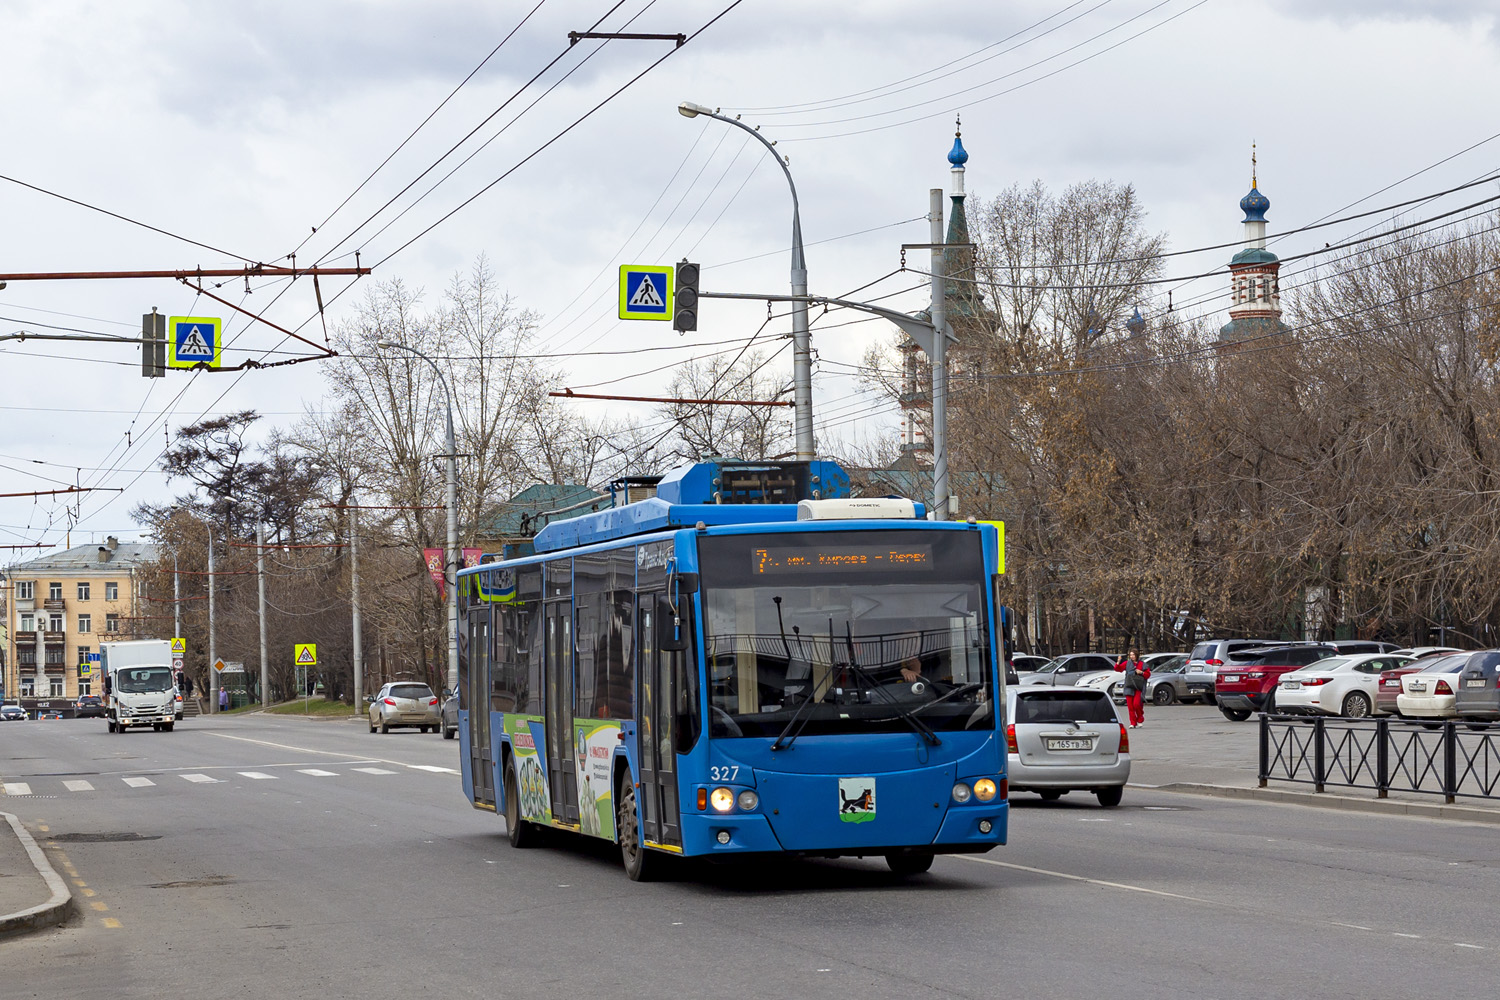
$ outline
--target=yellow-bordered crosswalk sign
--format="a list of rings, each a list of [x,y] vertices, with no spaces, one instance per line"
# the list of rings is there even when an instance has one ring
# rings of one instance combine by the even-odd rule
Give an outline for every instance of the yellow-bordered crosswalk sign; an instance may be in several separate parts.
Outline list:
[[[317,666],[316,644],[294,644],[295,653],[294,664],[298,666]]]
[[[185,654],[186,648],[186,640],[182,637],[174,637],[171,642],[171,650],[174,655],[180,655]]]
[[[203,317],[170,317],[168,321],[169,339],[171,350],[168,366],[175,368],[189,368],[202,363],[214,368],[220,367],[222,322],[219,318]]]
[[[675,268],[671,266],[641,265],[621,265],[619,280],[619,318],[638,320],[673,320]]]

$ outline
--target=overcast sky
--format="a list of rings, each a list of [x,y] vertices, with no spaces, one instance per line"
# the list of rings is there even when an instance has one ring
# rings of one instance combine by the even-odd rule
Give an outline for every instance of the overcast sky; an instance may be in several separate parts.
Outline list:
[[[1333,215],[1394,204],[1500,170],[1500,50],[1493,0],[1028,0],[1006,3],[744,0],[681,49],[663,41],[567,42],[572,29],[693,34],[731,2],[548,0],[326,227],[327,216],[537,6],[536,1],[94,2],[0,0],[0,173],[215,248],[198,247],[0,180],[0,272],[166,269],[281,261],[301,244],[298,262],[378,263],[375,279],[401,278],[435,300],[447,278],[483,253],[518,303],[539,313],[547,352],[586,352],[673,344],[682,360],[760,327],[764,305],[705,302],[696,335],[614,320],[617,265],[698,259],[707,291],[786,292],[791,202],[781,172],[757,143],[725,124],[677,114],[682,99],[740,113],[787,153],[800,196],[811,292],[872,297],[902,292],[923,280],[898,271],[901,242],[926,242],[927,190],[950,185],[946,155],[961,111],[970,202],[1037,178],[1056,190],[1090,177],[1135,185],[1152,228],[1177,251],[1237,240],[1253,140],[1273,235]],[[131,345],[0,342],[1,494],[81,484],[102,489],[79,499],[0,499],[0,544],[64,543],[71,522],[72,544],[139,536],[130,507],[178,493],[154,467],[172,432],[209,414],[254,407],[281,425],[324,398],[317,363],[240,375],[197,373],[145,380]],[[74,329],[135,336],[143,313],[232,315],[171,280],[19,282],[0,292],[0,334]],[[844,368],[892,328],[838,314],[814,326],[819,445],[895,433],[900,414],[861,393]],[[662,366],[665,358],[578,355],[563,362],[570,386],[649,396],[664,391],[671,372],[628,376]],[[286,357],[300,345],[237,319],[228,324],[226,363]],[[312,285],[300,280],[267,313],[271,320],[321,341]],[[391,209],[357,228],[556,57],[562,58]],[[1220,309],[1219,278],[1174,287],[1175,302]],[[1275,248],[1285,257],[1390,217],[1289,238]],[[264,309],[282,285],[229,283],[218,294]],[[1219,269],[1233,250],[1170,258],[1169,276]],[[1420,217],[1497,193],[1493,185],[1415,210]],[[625,90],[522,166],[516,165],[621,87]],[[926,306],[920,288],[882,301],[905,310]],[[348,315],[361,286],[331,304],[330,324]],[[513,171],[445,222],[423,232],[483,187]],[[482,142],[493,140],[417,202]],[[0,550],[4,562],[37,552]]]

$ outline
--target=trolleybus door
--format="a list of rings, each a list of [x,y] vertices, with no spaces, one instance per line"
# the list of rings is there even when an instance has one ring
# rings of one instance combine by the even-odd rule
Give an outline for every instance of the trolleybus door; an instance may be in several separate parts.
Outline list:
[[[639,596],[637,612],[639,664],[637,675],[639,679],[639,749],[643,838],[656,843],[681,845],[672,709],[674,702],[673,665],[682,654],[659,651],[657,639],[657,603],[661,595],[653,593]]]
[[[475,801],[491,805],[495,803],[490,732],[491,684],[490,608],[486,606],[471,612],[469,643],[469,656],[471,668],[468,676],[469,687],[465,694],[469,711],[470,758]]]
[[[546,614],[547,656],[546,736],[547,742],[548,784],[551,794],[553,816],[561,821],[577,824],[579,819],[572,732],[573,670],[572,602],[548,603]]]

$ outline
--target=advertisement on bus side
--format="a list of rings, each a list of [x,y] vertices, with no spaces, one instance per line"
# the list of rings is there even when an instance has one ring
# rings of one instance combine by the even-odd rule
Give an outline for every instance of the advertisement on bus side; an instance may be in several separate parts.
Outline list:
[[[619,743],[621,727],[617,721],[603,720],[574,719],[574,743],[581,832],[612,840],[615,836],[614,809],[612,790],[612,756]]]
[[[534,823],[550,824],[553,818],[550,807],[551,798],[547,782],[545,766],[538,750],[545,746],[544,717],[532,716],[506,714],[504,721],[504,731],[510,739],[516,772],[520,816]]]

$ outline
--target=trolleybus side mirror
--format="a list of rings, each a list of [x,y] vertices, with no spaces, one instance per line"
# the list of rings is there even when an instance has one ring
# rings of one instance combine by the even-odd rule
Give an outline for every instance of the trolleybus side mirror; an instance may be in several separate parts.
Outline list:
[[[663,651],[674,652],[685,650],[688,646],[687,605],[685,601],[679,604],[676,612],[666,596],[660,596],[657,603],[657,648]]]

